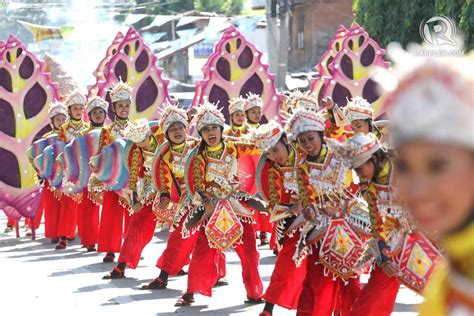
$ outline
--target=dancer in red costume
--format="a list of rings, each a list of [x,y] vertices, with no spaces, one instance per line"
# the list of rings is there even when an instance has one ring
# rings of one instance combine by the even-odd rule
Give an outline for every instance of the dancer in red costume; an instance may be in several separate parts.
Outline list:
[[[252,135],[256,146],[266,153],[260,158],[257,178],[260,195],[268,201],[271,214],[271,220],[276,224],[276,236],[279,246],[278,255],[269,285],[263,297],[266,302],[264,309],[260,315],[272,315],[274,304],[290,309],[297,309],[298,301],[301,293],[306,272],[306,259],[298,268],[293,260],[296,245],[300,235],[298,230],[289,230],[290,225],[295,218],[295,214],[301,210],[301,204],[297,202],[298,187],[296,182],[297,152],[293,146],[289,144],[285,133],[282,127],[274,121],[270,121],[269,123],[261,126]]]
[[[197,129],[202,139],[199,145],[190,155],[188,159],[186,178],[188,188],[193,195],[195,204],[200,204],[191,211],[185,222],[197,222],[197,226],[192,228],[197,235],[197,240],[189,267],[187,289],[184,295],[177,301],[176,306],[189,306],[194,300],[194,293],[198,293],[208,296],[212,296],[212,287],[217,282],[221,268],[221,252],[233,247],[241,259],[242,269],[242,277],[246,288],[248,303],[259,303],[263,288],[258,270],[259,256],[256,246],[255,233],[252,222],[252,213],[247,207],[245,200],[259,203],[240,190],[237,177],[238,157],[256,152],[252,147],[223,140],[224,117],[214,104],[206,103],[198,107],[198,112],[195,117]]]
[[[99,211],[101,199],[100,195],[94,193],[93,187],[99,183],[92,176],[89,180],[89,187],[91,187],[91,194],[87,188],[84,189],[82,195],[81,202],[78,209],[78,232],[81,239],[81,244],[86,248],[88,252],[96,251],[95,247],[98,239],[99,219]],[[102,129],[105,121],[108,107],[108,102],[99,97],[95,97],[88,101],[86,111],[89,117],[90,127],[82,132],[82,136],[93,130]]]
[[[341,159],[333,154],[325,144],[323,136],[325,121],[322,115],[313,110],[300,108],[294,109],[292,115],[288,122],[288,129],[293,139],[297,140],[302,152],[302,157],[298,170],[298,190],[301,203],[304,208],[303,213],[308,221],[304,227],[297,250],[297,260],[301,260],[301,256],[308,255],[307,264],[307,273],[302,293],[298,305],[297,315],[303,316],[320,315],[332,315],[335,311],[342,315],[349,315],[350,308],[361,290],[358,275],[348,262],[357,262],[363,251],[364,247],[362,241],[370,231],[365,232],[361,237],[352,235],[352,231],[359,231],[345,225],[346,218],[352,209],[349,205],[357,206],[357,201],[350,190],[352,186],[352,174]],[[337,227],[339,232],[344,232],[345,239],[332,235],[333,227]],[[366,227],[371,226],[367,211],[356,213],[361,221],[361,215],[366,214]],[[330,259],[320,260],[320,253],[326,254]],[[337,254],[342,253],[343,257],[339,256],[331,256],[331,252]],[[338,238],[339,244],[331,243]],[[342,306],[338,305],[340,296]],[[295,223],[299,223],[302,214]]]
[[[257,128],[260,126],[260,122],[262,118],[263,103],[260,97],[256,95],[250,93],[242,102],[242,110],[245,114],[247,120],[246,129],[246,133],[248,133],[249,128]],[[265,245],[269,243],[267,233],[272,233],[274,229],[273,225],[270,221],[267,213],[259,212],[255,212],[255,230],[259,232],[259,237],[261,245]],[[276,251],[276,243],[270,247]],[[231,115],[231,118],[237,115]],[[229,105],[229,112],[231,108]]]
[[[43,181],[42,196],[39,213],[44,213],[45,237],[50,238],[52,243],[56,243],[60,240],[58,234],[57,236],[61,193],[57,190],[50,187],[48,181]],[[41,137],[46,138],[53,135],[58,135],[61,127],[66,121],[68,113],[67,109],[61,102],[54,102],[49,105],[48,114],[50,118],[52,130]]]
[[[82,118],[86,99],[82,93],[78,91],[73,91],[66,99],[65,104],[67,107],[70,121],[62,125],[58,137],[58,141],[69,142],[77,136],[81,134],[81,132],[89,128],[88,124],[83,122]],[[66,249],[69,238],[74,238],[75,236],[77,223],[77,213],[78,203],[73,198],[73,196],[63,193],[61,200],[61,205],[59,213],[59,217],[57,235],[61,238],[56,246],[56,250]]]
[[[129,123],[125,131],[125,137],[128,141],[124,158],[129,171],[129,189],[131,192],[130,202],[132,215],[124,239],[117,265],[110,274],[105,275],[102,279],[116,279],[125,277],[125,270],[126,266],[135,269],[140,259],[141,253],[144,248],[152,239],[156,226],[156,218],[152,210],[152,204],[157,193],[152,178],[151,169],[155,151],[163,141],[163,134],[157,125],[150,128],[148,120],[144,119],[140,119]]]
[[[166,248],[158,260],[156,265],[161,271],[158,277],[147,285],[142,286],[142,289],[161,289],[166,288],[169,276],[184,275],[183,267],[189,263],[191,254],[195,245],[197,234],[193,234],[184,238],[182,234],[184,220],[191,208],[192,196],[188,195],[184,179],[185,162],[189,153],[198,143],[194,140],[186,140],[188,124],[186,111],[172,105],[167,105],[163,111],[160,121],[160,127],[167,140],[156,150],[152,171],[154,182],[158,192],[153,206],[153,210],[158,219],[170,224],[170,232]]]
[[[129,212],[125,206],[127,202],[122,200],[116,192],[106,190],[103,194],[103,200],[99,228],[99,234],[97,248],[97,252],[107,252],[102,262],[113,262],[115,257],[115,253],[120,252],[123,236],[130,220]],[[112,123],[101,130],[98,153],[100,153],[102,147],[110,145],[114,140],[123,138],[128,122],[128,116],[130,112],[132,88],[125,83],[119,82],[114,86],[110,92],[110,97],[112,104],[112,110],[115,117]]]

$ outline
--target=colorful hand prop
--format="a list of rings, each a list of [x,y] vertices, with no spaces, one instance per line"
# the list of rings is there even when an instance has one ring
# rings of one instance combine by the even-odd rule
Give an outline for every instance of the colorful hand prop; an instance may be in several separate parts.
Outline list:
[[[129,118],[132,120],[140,118],[155,119],[159,117],[158,111],[164,102],[171,102],[168,92],[168,81],[162,78],[162,69],[156,66],[156,57],[151,50],[145,43],[142,37],[131,27],[126,35],[120,43],[115,54],[105,66],[103,70],[104,81],[98,82],[97,91],[91,89],[89,94],[96,95],[103,97],[110,102],[108,91],[113,85],[121,80],[128,83],[134,89],[132,96],[133,101]],[[114,115],[112,111],[112,107],[109,107],[109,116],[113,119]]]
[[[46,147],[51,145],[55,143],[57,140],[57,135],[51,135],[46,138],[43,138],[36,141],[29,147],[26,153],[27,156],[29,161],[33,164],[33,167],[35,167],[33,163],[34,159],[42,153]]]
[[[331,96],[335,102],[342,107],[346,105],[348,99],[356,96],[360,96],[366,99],[371,104],[375,111],[375,117],[381,116],[380,107],[384,96],[379,93],[375,83],[372,79],[372,72],[378,67],[389,68],[390,64],[383,59],[385,51],[371,38],[366,31],[355,22],[349,30],[340,25],[336,35],[330,44],[329,49],[323,56],[320,63],[315,67],[319,74],[311,83],[311,90],[318,95],[319,100],[327,96]]]
[[[35,172],[25,153],[30,145],[50,129],[48,115],[48,104],[57,98],[56,86],[51,81],[49,75],[42,71],[42,64],[17,38],[11,35],[6,43],[0,45],[0,162],[0,208],[9,215],[18,218],[22,216],[29,217],[35,217],[40,197],[37,193],[39,189],[35,182]]]
[[[33,162],[36,169],[42,178],[49,181],[51,187],[60,188],[62,184],[63,174],[63,170],[61,166],[61,162],[57,159],[61,159],[62,153],[64,149],[65,143],[58,141],[52,145],[48,146],[44,149],[43,153],[39,155],[35,158]]]
[[[129,174],[125,164],[125,149],[127,142],[121,139],[114,141],[111,145],[103,147],[101,152],[99,155],[92,157],[91,162],[98,169],[92,173],[100,182],[102,182],[107,190],[117,191],[126,187],[127,185]]]
[[[228,106],[229,100],[233,97],[245,96],[249,93],[259,94],[264,102],[263,114],[267,120],[274,118],[280,120],[279,104],[282,96],[277,93],[274,83],[274,76],[268,72],[268,65],[262,64],[261,60],[262,52],[256,49],[254,45],[246,40],[244,36],[237,31],[235,27],[229,27],[224,33],[221,39],[216,45],[214,52],[209,58],[205,66],[203,67],[204,79],[196,83],[196,90],[192,106],[196,106],[207,100],[214,103],[218,103],[219,108],[221,108],[225,117],[229,120]]]
[[[69,193],[80,193],[83,189],[87,187],[91,173],[89,162],[90,158],[96,151],[98,147],[98,143],[100,134],[100,130],[94,130],[85,135],[76,137],[73,141],[67,144],[64,149],[64,158],[65,164],[64,169],[63,191]]]

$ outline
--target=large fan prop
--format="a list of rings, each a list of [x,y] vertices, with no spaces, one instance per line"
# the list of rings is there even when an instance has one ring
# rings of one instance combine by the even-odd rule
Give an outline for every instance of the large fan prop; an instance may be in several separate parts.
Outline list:
[[[346,29],[343,25],[339,26],[336,34],[329,46],[329,50],[324,54],[320,62],[315,68],[319,75],[311,83],[311,90],[317,95],[319,100],[327,96],[332,97],[335,102],[342,107],[346,105],[348,99],[356,96],[360,96],[364,98],[371,104],[375,111],[375,117],[381,116],[380,108],[383,102],[383,96],[378,90],[375,82],[372,78],[375,68],[389,68],[390,64],[383,59],[385,52],[368,34],[365,30],[355,22],[350,29]]]
[[[257,94],[261,97],[264,104],[263,113],[266,120],[274,119],[281,120],[281,116],[279,110],[279,106],[282,96],[277,93],[274,83],[275,76],[268,72],[268,65],[261,63],[262,53],[253,44],[247,41],[243,35],[239,33],[235,27],[231,26],[225,30],[221,39],[216,45],[214,51],[203,68],[204,79],[196,82],[196,90],[192,106],[197,106],[205,101],[207,101],[218,104],[227,120],[229,120],[229,114],[228,110],[229,100],[234,97],[245,96],[249,93]]]
[[[4,211],[6,215],[18,221],[21,217],[34,218],[38,209],[40,201],[39,189],[35,181],[36,174],[25,152],[32,143],[49,130],[48,121],[48,104],[57,98],[57,90],[56,85],[52,83],[49,74],[43,72],[43,64],[15,37],[11,35],[6,43],[0,44],[0,190],[0,209]]]
[[[168,91],[168,81],[162,78],[162,69],[156,65],[156,57],[135,29],[130,28],[124,38],[121,40],[121,33],[117,34],[112,45],[108,48],[106,56],[100,63],[97,69],[94,73],[98,82],[93,86],[89,87],[89,96],[97,95],[103,97],[110,103],[109,89],[115,84],[121,80],[128,83],[133,88],[133,92],[132,96],[133,100],[129,118],[132,120],[140,118],[146,118],[150,120],[159,118],[159,110],[165,102],[171,102]],[[110,106],[108,114],[111,120],[114,118],[114,114]]]

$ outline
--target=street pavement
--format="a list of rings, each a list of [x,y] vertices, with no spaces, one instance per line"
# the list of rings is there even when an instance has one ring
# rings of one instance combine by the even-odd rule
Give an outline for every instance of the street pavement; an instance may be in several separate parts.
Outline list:
[[[115,264],[102,262],[103,254],[89,253],[82,249],[77,238],[66,250],[56,251],[50,241],[44,238],[43,223],[38,232],[37,240],[31,240],[21,228],[21,238],[15,238],[15,232],[3,233],[6,223],[6,218],[2,212],[0,218],[0,280],[2,287],[0,294],[0,315],[46,315],[50,316],[61,315],[81,315],[85,316],[100,315],[160,315],[164,316],[175,315],[258,315],[264,305],[248,305],[244,303],[245,292],[241,278],[240,260],[234,252],[227,253],[227,278],[229,285],[214,289],[212,298],[197,295],[193,306],[181,308],[174,307],[174,303],[186,287],[186,276],[170,278],[168,288],[164,290],[141,290],[140,286],[158,276],[159,271],[155,266],[157,259],[165,247],[168,232],[157,230],[154,237],[143,253],[143,258],[136,270],[126,270],[127,279],[113,280],[102,280],[102,276],[111,271]],[[410,290],[402,286],[398,294],[393,315],[416,315],[415,311],[422,298]],[[276,257],[272,253],[268,246],[260,247],[260,271],[265,289],[268,285]],[[296,315],[295,311],[275,307],[274,316]],[[362,282],[366,282],[368,276],[362,276]]]

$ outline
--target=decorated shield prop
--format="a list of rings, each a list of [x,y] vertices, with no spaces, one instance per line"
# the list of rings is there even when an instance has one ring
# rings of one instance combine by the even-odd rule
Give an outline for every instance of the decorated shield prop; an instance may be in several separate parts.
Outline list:
[[[323,241],[320,247],[320,259],[324,266],[330,270],[335,275],[345,280],[346,280],[354,275],[353,268],[359,258],[362,254],[364,249],[364,244],[349,224],[343,219],[334,219],[336,220],[331,220]]]
[[[249,93],[257,94],[261,97],[264,104],[263,109],[264,118],[268,120],[275,118],[280,121],[281,117],[279,110],[279,105],[283,96],[277,93],[274,83],[275,76],[268,72],[268,66],[261,62],[262,53],[240,33],[235,27],[231,26],[225,30],[220,41],[216,45],[214,51],[203,68],[204,79],[196,83],[196,90],[192,106],[197,106],[205,101],[209,101],[218,104],[227,120],[229,120],[229,112],[228,110],[229,100],[234,97],[245,96]]]
[[[0,110],[2,114],[0,120],[0,177],[0,209],[17,219],[21,217],[34,217],[40,201],[39,189],[35,181],[36,173],[25,153],[30,145],[50,129],[48,115],[48,104],[57,99],[56,85],[51,82],[49,74],[43,72],[41,63],[26,47],[20,40],[12,35],[0,45]]]
[[[101,96],[110,102],[110,98],[108,90],[115,84],[121,80],[128,83],[133,89],[132,96],[132,103],[129,118],[132,120],[140,118],[155,119],[159,117],[159,110],[165,102],[172,102],[169,96],[168,89],[168,80],[162,79],[162,69],[156,65],[157,60],[151,49],[146,45],[143,39],[135,29],[130,28],[124,38],[121,40],[116,49],[116,53],[111,56],[109,61],[105,65],[101,73],[103,80],[98,79],[97,87],[91,87],[89,94]],[[109,107],[109,117],[113,119],[114,115],[111,107]],[[112,51],[108,53],[112,54],[115,49],[114,47],[108,47]],[[96,76],[99,78],[99,72]]]
[[[104,184],[105,189],[113,191],[118,191],[123,189],[127,186],[129,174],[125,164],[125,148],[127,141],[120,139],[107,146],[104,146],[98,155],[91,157],[91,163],[95,169],[92,174],[96,179]]]
[[[383,59],[385,52],[368,34],[363,28],[354,22],[350,29],[345,29],[342,25],[338,29],[336,35],[330,44],[328,52],[323,55],[320,63],[315,67],[319,74],[311,83],[311,90],[318,95],[319,100],[327,96],[332,97],[335,103],[342,107],[346,105],[348,99],[356,96],[360,96],[367,100],[375,110],[375,117],[382,115],[380,111],[384,96],[380,94],[373,78],[373,72],[377,67],[389,69],[390,64]]]
[[[157,194],[152,205],[152,211],[156,218],[160,221],[162,221],[171,225],[174,223],[174,220],[178,211],[179,211],[179,206],[178,204],[170,203],[167,208],[161,210],[158,206],[160,201],[160,197],[159,194]]]
[[[90,157],[97,151],[100,134],[100,130],[94,130],[85,135],[78,136],[71,142],[66,145],[64,149],[64,156],[66,168],[64,170],[63,191],[70,193],[80,193],[87,186],[92,172],[89,163]]]
[[[205,231],[207,237],[212,242],[214,246],[222,251],[224,251],[233,246],[241,237],[243,233],[243,227],[233,209],[229,201],[225,200],[219,201],[206,226]]]
[[[401,254],[394,258],[399,268],[399,274],[398,276],[401,282],[413,290],[419,293],[422,292],[438,262],[443,258],[440,252],[426,236],[419,232],[413,232],[406,237]]]

